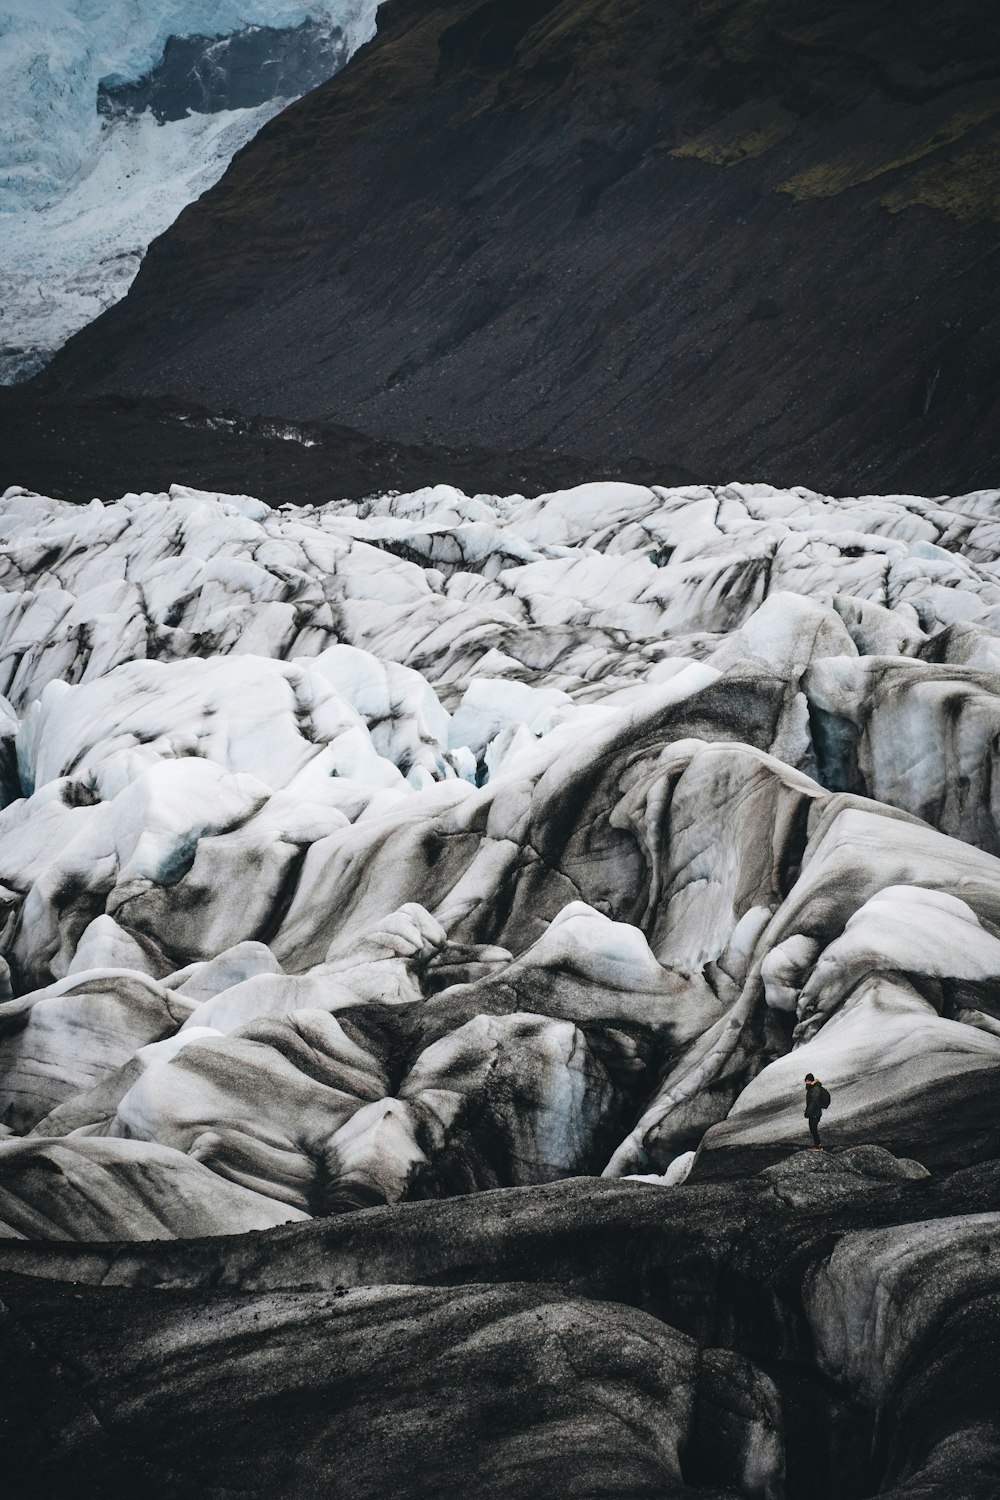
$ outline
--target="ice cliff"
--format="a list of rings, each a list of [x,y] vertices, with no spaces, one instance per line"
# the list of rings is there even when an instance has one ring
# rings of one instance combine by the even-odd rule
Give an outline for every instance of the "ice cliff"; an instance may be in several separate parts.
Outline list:
[[[148,243],[171,223],[181,209],[218,180],[232,157],[283,105],[328,77],[373,33],[378,0],[246,0],[176,0],[170,5],[134,5],[125,0],[75,0],[69,5],[46,0],[8,0],[0,6],[0,76],[7,127],[0,153],[0,379],[9,382],[34,373],[71,334],[126,292]]]

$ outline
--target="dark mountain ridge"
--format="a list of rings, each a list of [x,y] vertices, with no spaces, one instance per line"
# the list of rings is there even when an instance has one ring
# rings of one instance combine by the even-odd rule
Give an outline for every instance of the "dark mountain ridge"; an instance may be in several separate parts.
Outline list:
[[[717,481],[736,476],[828,490],[959,491],[995,482],[1000,371],[996,257],[1000,231],[1000,27],[994,10],[973,0],[871,6],[854,0],[676,0],[388,0],[377,37],[337,76],[276,118],[234,161],[225,177],[152,246],[129,296],[69,343],[42,380],[54,395],[163,397],[300,420],[335,420],[390,442],[468,444],[487,450],[546,449],[596,460],[640,455]]]

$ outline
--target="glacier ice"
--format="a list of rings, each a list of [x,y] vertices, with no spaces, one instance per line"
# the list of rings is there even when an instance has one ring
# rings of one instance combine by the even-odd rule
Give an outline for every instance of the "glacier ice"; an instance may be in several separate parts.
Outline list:
[[[331,70],[374,34],[378,0],[182,0],[169,6],[131,4],[124,0],[33,0],[0,2],[0,77],[8,126],[0,150],[0,380],[9,383],[33,374],[66,339],[127,291],[149,242],[169,226],[180,210],[216,182],[235,153],[280,109],[317,80],[308,78],[243,107],[189,113],[160,125],[151,110],[113,117],[97,112],[100,85],[138,81],[159,63],[169,37],[225,37],[254,26],[285,32],[310,20],[338,45],[331,48]]]
[[[1000,612],[993,491],[954,498],[829,497],[756,485],[664,489],[608,483],[539,499],[463,495],[449,486],[296,509],[181,487],[78,508],[13,487],[0,500],[0,675],[4,804],[0,813],[0,919],[9,978],[0,1006],[0,1216],[9,1234],[123,1238],[221,1233],[339,1210],[590,1174],[674,1184],[782,1165],[804,1147],[800,1077],[812,1069],[832,1090],[827,1136],[844,1153],[876,1145],[939,1170],[995,1153],[1000,1135],[1000,857],[995,786]],[[55,1201],[45,1156],[92,1206]]]

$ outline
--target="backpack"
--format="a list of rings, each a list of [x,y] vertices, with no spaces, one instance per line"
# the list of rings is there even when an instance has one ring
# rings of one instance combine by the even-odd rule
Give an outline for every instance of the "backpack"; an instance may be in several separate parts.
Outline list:
[[[820,1094],[820,1100],[821,1106],[824,1110],[829,1107],[831,1103],[831,1096],[826,1087],[821,1085]]]

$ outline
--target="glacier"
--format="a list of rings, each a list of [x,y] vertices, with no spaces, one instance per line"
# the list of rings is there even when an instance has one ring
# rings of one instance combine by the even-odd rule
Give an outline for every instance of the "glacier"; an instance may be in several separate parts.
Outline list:
[[[165,230],[182,208],[217,182],[234,154],[276,113],[339,66],[374,33],[378,0],[249,0],[245,3],[178,0],[168,6],[138,6],[126,0],[75,0],[71,3],[9,0],[0,5],[0,76],[8,125],[0,151],[0,378],[9,384],[36,373],[69,336],[126,293],[150,241]],[[108,90],[122,94],[160,67],[170,38],[205,38],[205,53],[212,52],[212,39],[238,37],[270,27],[275,40],[310,22],[325,66],[317,74],[304,67],[298,76],[271,66],[276,81],[259,86],[255,103],[238,108],[210,107],[163,120],[138,95],[130,108],[106,109]],[[257,60],[258,78],[268,74],[267,54]]]
[[[844,498],[751,483],[671,488],[600,482],[539,497],[468,495],[447,485],[299,507],[181,487],[78,507],[13,486],[0,499],[0,1339],[25,1420],[9,1422],[3,1452],[21,1493],[216,1495],[456,1496],[671,1495],[779,1500],[810,1494],[986,1499],[995,1493],[1000,1121],[1000,806],[993,769],[1000,737],[1000,491]],[[824,1151],[811,1151],[801,1101],[806,1071],[830,1088]]]
[[[3,496],[0,662],[7,803],[0,815],[5,974],[0,1212],[11,1232],[91,1236],[98,1201],[104,1237],[227,1233],[259,1211],[262,1223],[373,1203],[595,1174],[679,1180],[768,1167],[803,1146],[797,1078],[812,1069],[836,1094],[830,1132],[842,1148],[878,1143],[929,1168],[963,1166],[997,1139],[1000,1066],[1000,807],[992,767],[1000,725],[1000,576],[995,494],[840,500],[759,485],[667,490],[599,483],[533,500],[465,495],[447,486],[301,509],[182,488],[78,508],[12,488]],[[135,1187],[105,1182],[110,1161],[186,1176],[185,1212],[136,1207]],[[75,1163],[88,1214],[65,1187],[53,1202],[34,1166],[50,1155]]]

